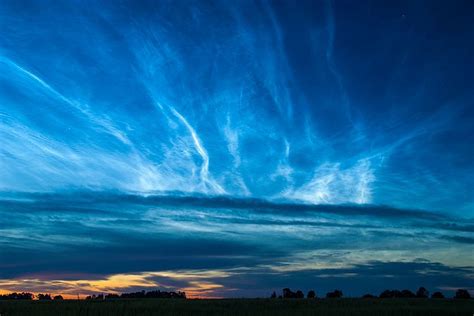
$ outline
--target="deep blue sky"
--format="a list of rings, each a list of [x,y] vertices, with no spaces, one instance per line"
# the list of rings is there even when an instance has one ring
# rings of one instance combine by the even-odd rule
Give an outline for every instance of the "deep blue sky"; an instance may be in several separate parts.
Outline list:
[[[355,295],[388,287],[413,287],[423,283],[444,290],[473,284],[474,150],[474,3],[470,1],[98,1],[14,1],[0,3],[0,215],[0,290],[36,289],[53,280],[51,291],[77,293],[122,289],[162,286],[213,296],[238,296],[247,294],[264,295],[271,290],[286,286],[326,290],[338,286]],[[104,280],[119,275],[136,280],[121,287],[79,286],[63,280]],[[139,200],[157,194],[157,200]],[[438,271],[431,278],[426,271]]]

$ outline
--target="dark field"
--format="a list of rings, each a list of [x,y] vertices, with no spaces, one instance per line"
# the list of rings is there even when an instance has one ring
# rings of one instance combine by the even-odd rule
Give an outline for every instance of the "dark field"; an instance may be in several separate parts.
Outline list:
[[[455,315],[472,316],[474,312],[474,300],[451,300],[415,299],[319,299],[315,300],[299,299],[292,300],[272,299],[240,299],[206,300],[129,299],[131,300],[100,301],[0,301],[0,316],[14,316],[59,315],[63,316],[74,315],[100,316],[157,315],[302,315],[416,315]]]

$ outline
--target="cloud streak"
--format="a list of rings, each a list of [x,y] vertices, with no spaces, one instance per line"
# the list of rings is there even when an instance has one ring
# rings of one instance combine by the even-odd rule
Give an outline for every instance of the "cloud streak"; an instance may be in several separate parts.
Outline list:
[[[349,28],[358,34],[367,34],[365,29],[354,29],[357,20],[336,18],[346,13],[335,2],[322,3],[321,17],[303,18],[308,2],[292,8],[293,16],[284,15],[290,4],[238,4],[231,6],[196,4],[190,7],[176,6],[186,22],[166,13],[169,8],[166,4],[150,4],[149,15],[128,16],[123,9],[105,4],[92,6],[88,13],[68,12],[65,5],[57,5],[29,20],[30,9],[18,15],[13,5],[3,4],[0,9],[5,27],[0,62],[3,72],[0,110],[2,139],[11,140],[2,146],[0,189],[21,191],[55,191],[64,187],[110,189],[148,194],[159,191],[172,191],[279,199],[284,198],[314,203],[378,203],[406,209],[417,193],[414,207],[472,215],[471,198],[451,198],[457,194],[465,196],[474,185],[465,175],[472,171],[472,163],[463,162],[469,151],[467,143],[462,141],[450,150],[443,150],[447,133],[457,140],[472,133],[469,122],[461,119],[469,100],[444,99],[428,108],[421,98],[430,90],[432,100],[442,88],[426,83],[416,97],[395,104],[391,100],[397,95],[414,94],[408,87],[400,91],[393,90],[398,81],[402,86],[413,69],[411,53],[404,52],[405,61],[396,69],[384,62],[383,70],[392,75],[387,87],[391,98],[379,96],[369,83],[380,81],[377,73],[367,73],[367,84],[355,78],[361,67],[371,71],[371,64],[360,63],[360,52],[346,45],[345,30]],[[391,48],[378,33],[372,39],[381,51]],[[66,40],[57,26],[64,23],[68,34],[77,34]],[[439,164],[426,161],[436,153],[441,155]],[[428,72],[418,82],[424,82],[437,74]],[[439,191],[441,177],[450,185]],[[249,11],[261,13],[260,18],[244,15]],[[298,31],[302,39],[296,42],[290,35]],[[55,38],[56,45],[37,45]],[[20,42],[15,34],[34,39]],[[373,51],[364,53],[378,60],[379,56]],[[437,199],[428,194],[429,190],[437,190]],[[407,180],[414,189],[413,195],[407,189]],[[415,50],[417,39],[410,43]]]

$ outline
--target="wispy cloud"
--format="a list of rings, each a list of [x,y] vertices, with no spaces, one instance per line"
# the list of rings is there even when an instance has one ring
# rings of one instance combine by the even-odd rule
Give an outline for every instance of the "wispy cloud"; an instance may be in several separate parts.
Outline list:
[[[408,99],[391,101],[395,95],[405,95],[404,91],[394,91],[401,77],[410,71],[410,50],[404,50],[404,60],[396,69],[383,65],[391,79],[386,88],[387,99],[380,98],[369,82],[380,83],[378,76],[369,76],[366,83],[353,78],[359,67],[372,68],[351,55],[352,48],[344,45],[348,20],[338,19],[340,7],[334,2],[321,3],[320,17],[304,20],[298,15],[304,11],[304,3],[290,10],[273,3],[224,6],[203,4],[177,8],[186,18],[178,19],[173,15],[164,14],[169,8],[167,4],[155,4],[149,15],[122,19],[122,8],[96,4],[88,13],[68,11],[67,17],[62,14],[65,5],[52,6],[51,11],[35,15],[33,21],[18,13],[9,4],[2,7],[2,22],[6,23],[0,60],[2,88],[0,102],[1,137],[8,140],[2,145],[0,186],[1,190],[53,191],[67,187],[111,189],[148,194],[158,191],[173,191],[300,200],[310,203],[381,203],[408,208],[407,200],[414,200],[417,207],[471,214],[471,202],[450,196],[466,196],[473,183],[467,176],[473,167],[468,163],[457,163],[468,151],[462,141],[458,147],[445,151],[439,148],[445,133],[454,133],[459,140],[470,134],[470,125],[460,119],[465,108],[462,97],[437,103],[428,111],[423,100],[429,91],[436,91],[427,80],[419,80],[421,88]],[[426,158],[440,152],[444,160],[438,164],[426,163]],[[74,38],[67,40],[57,25],[64,25]],[[244,12],[259,12],[261,19],[255,20]],[[30,26],[41,21],[52,21],[41,28]],[[388,45],[383,40],[373,37],[382,48]],[[49,43],[54,37],[56,44],[43,46],[34,43]],[[301,36],[297,42],[291,35],[296,32]],[[35,40],[19,41],[18,36]],[[442,177],[449,185],[439,185]],[[437,189],[436,198],[428,193]],[[439,187],[457,188],[442,191]],[[290,17],[283,11],[294,12]],[[414,190],[407,190],[408,182]]]

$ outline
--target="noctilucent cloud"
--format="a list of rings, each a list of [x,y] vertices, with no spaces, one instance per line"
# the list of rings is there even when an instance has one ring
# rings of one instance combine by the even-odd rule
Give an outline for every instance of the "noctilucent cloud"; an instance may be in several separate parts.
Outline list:
[[[474,289],[474,5],[471,1],[104,1],[6,1],[0,4],[0,292],[23,291],[56,293],[72,297],[97,293],[157,289],[185,290],[190,297],[260,297],[282,288],[315,289],[318,295],[340,287],[346,295],[377,294],[385,288],[414,289],[420,286],[449,293],[458,288]]]

